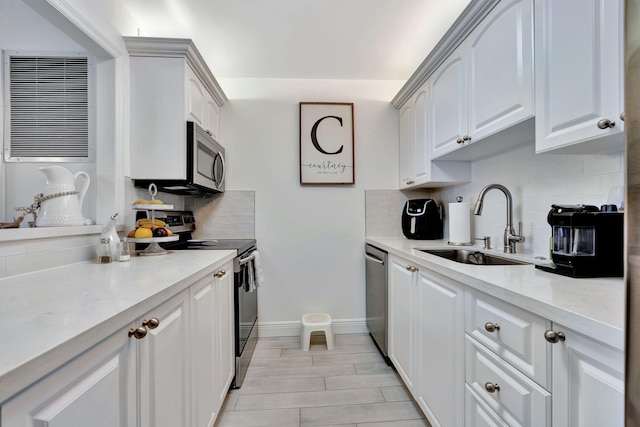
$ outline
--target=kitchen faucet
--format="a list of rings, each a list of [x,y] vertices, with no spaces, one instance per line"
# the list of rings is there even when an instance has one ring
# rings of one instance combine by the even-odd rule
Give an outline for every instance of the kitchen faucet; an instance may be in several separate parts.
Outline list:
[[[507,215],[506,220],[507,222],[503,237],[504,241],[504,253],[516,253],[516,243],[521,243],[525,241],[525,237],[522,234],[522,222],[519,223],[519,234],[516,235],[513,227],[512,218],[513,214],[512,209],[512,198],[511,194],[507,188],[499,184],[490,184],[483,188],[480,193],[477,200],[473,211],[474,215],[481,215],[485,194],[492,189],[497,189],[503,192],[507,200],[506,213]]]

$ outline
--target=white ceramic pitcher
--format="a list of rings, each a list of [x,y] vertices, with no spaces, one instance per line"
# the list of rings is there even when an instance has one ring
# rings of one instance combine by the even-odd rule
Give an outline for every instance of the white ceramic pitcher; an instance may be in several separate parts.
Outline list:
[[[39,167],[39,169],[45,176],[47,181],[44,194],[45,199],[41,204],[39,213],[36,222],[36,227],[65,226],[76,226],[86,224],[81,209],[84,197],[90,184],[90,177],[86,172],[82,171],[74,173],[63,167],[59,166]],[[78,190],[76,188],[76,181],[79,176],[84,177],[82,187]],[[78,191],[79,194],[73,194],[63,195],[47,199],[47,197],[55,194]]]

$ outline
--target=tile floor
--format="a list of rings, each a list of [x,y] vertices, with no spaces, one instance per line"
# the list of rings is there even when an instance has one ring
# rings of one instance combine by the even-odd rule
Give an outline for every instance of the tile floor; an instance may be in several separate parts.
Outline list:
[[[320,427],[332,426],[349,427],[430,427],[428,423],[393,368],[387,366],[371,339],[369,335],[335,335],[335,345],[333,350],[327,351],[323,335],[313,334],[309,353],[301,351],[299,337],[260,338],[242,387],[229,393],[214,427],[305,427],[309,426]]]

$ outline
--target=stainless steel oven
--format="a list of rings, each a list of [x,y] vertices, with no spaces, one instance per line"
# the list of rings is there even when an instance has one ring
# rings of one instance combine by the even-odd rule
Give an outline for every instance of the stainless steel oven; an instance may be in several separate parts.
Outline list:
[[[235,306],[235,334],[236,374],[231,386],[233,388],[239,388],[247,371],[250,361],[256,346],[258,336],[256,323],[258,318],[257,283],[255,259],[255,244],[242,252],[238,251],[238,255],[234,260]]]

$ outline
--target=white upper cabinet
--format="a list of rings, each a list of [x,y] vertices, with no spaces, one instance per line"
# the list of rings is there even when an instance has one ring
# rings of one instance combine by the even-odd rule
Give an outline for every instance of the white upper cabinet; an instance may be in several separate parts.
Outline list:
[[[412,161],[413,155],[413,145],[414,141],[413,132],[413,106],[410,99],[400,110],[400,124],[399,147],[399,176],[400,180],[399,185],[400,189],[411,187],[415,184]]]
[[[470,165],[466,162],[448,162],[442,163],[432,162],[429,151],[430,131],[430,112],[432,103],[431,98],[429,81],[426,81],[400,110],[400,189],[419,187],[433,187],[456,184],[470,181]]]
[[[449,160],[473,160],[488,156],[510,147],[533,139],[531,121],[514,129],[513,126],[533,117],[533,11],[532,0],[503,0],[487,15],[466,39],[438,68],[431,77],[431,159],[445,158]],[[509,135],[493,136],[506,129],[510,130]],[[482,146],[466,147],[482,139]]]
[[[430,79],[432,96],[431,101],[432,106],[431,113],[431,152],[432,158],[436,158],[455,150],[462,144],[467,131],[467,100],[465,56],[464,52],[466,46],[462,45],[442,64]]]
[[[191,40],[185,39],[142,37],[124,37],[130,56],[130,103],[131,113],[130,178],[147,179],[156,179],[161,176],[166,179],[185,179],[187,149],[180,149],[180,144],[186,144],[186,121],[193,121],[216,138],[220,137],[219,110],[226,103],[227,98]],[[171,162],[167,162],[167,153],[171,153]]]
[[[595,150],[622,149],[624,127],[620,116],[623,111],[623,35],[622,0],[536,0],[535,12],[536,110],[536,152],[544,152],[557,149],[571,149],[586,152]]]
[[[476,140],[481,139],[498,131],[526,119],[533,117],[533,8],[531,0],[503,0],[489,16],[484,19],[468,39],[467,68],[468,81],[467,124],[468,133]]]
[[[187,97],[187,119],[193,121],[203,127],[205,124],[205,102],[207,95],[204,87],[195,73],[190,67],[186,67],[186,81],[187,89],[186,87]]]

